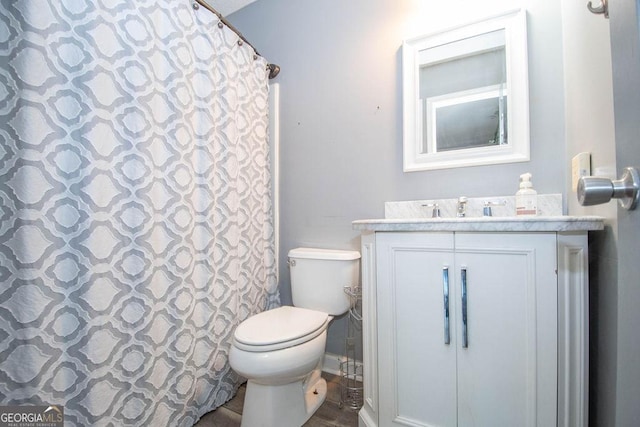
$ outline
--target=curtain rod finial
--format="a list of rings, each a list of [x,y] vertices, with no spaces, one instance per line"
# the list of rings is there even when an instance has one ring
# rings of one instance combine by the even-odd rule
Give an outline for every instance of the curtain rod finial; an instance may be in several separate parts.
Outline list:
[[[267,68],[269,71],[269,79],[273,79],[274,78],[278,75],[280,71],[280,67],[278,65],[274,64],[269,64],[268,63]]]

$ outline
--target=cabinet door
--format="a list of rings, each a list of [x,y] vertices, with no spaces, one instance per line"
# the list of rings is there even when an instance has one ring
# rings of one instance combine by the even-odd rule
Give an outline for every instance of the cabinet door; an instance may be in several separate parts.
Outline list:
[[[457,422],[456,397],[456,326],[454,317],[453,302],[456,298],[453,277],[453,233],[376,233],[377,280],[379,375],[379,416],[380,426],[455,426]],[[446,275],[447,270],[450,275],[449,341],[445,333],[446,318],[444,298]]]
[[[556,424],[556,392],[555,381],[557,373],[556,316],[557,310],[556,243],[555,233],[456,233],[455,246],[459,296],[456,309],[461,317],[458,323],[458,426],[548,426]],[[462,317],[466,318],[467,346],[463,345],[464,323]],[[466,291],[466,313],[463,314],[462,293]],[[466,284],[462,279],[463,271],[466,275]]]

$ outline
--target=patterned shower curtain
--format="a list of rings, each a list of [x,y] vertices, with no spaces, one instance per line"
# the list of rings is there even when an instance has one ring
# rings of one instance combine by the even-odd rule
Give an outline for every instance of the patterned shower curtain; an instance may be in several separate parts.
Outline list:
[[[0,2],[0,309],[0,405],[64,405],[66,425],[190,426],[203,414],[229,400],[240,382],[230,368],[227,356],[234,327],[250,315],[279,304],[274,261],[274,240],[267,139],[268,88],[265,62],[203,7],[195,11],[188,0],[16,0]]]

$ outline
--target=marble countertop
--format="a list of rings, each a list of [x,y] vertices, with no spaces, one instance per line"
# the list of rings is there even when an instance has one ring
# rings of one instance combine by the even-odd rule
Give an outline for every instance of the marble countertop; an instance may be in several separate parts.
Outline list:
[[[596,216],[552,216],[514,217],[477,217],[455,218],[418,218],[386,219],[366,219],[353,221],[352,225],[355,230],[382,231],[471,231],[484,232],[488,231],[507,232],[531,232],[554,231],[595,231],[604,229],[604,218]]]

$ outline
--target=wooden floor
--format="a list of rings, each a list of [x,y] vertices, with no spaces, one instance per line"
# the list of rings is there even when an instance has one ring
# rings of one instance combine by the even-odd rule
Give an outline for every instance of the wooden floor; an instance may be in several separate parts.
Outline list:
[[[323,373],[323,377],[326,379],[328,388],[326,400],[307,423],[303,427],[356,427],[358,424],[357,411],[344,407],[340,408],[339,405],[341,397],[340,388],[339,377],[334,375]],[[241,386],[236,396],[231,400],[221,407],[204,415],[193,427],[239,427],[241,422],[241,417],[246,387],[246,384]]]

